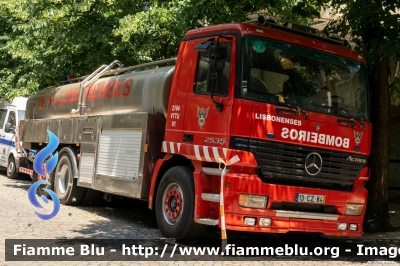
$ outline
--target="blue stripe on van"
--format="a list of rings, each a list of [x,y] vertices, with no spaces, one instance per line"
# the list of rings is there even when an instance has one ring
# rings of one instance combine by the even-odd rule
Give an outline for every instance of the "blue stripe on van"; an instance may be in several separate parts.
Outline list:
[[[8,140],[0,138],[0,144],[4,144],[10,146],[15,147],[15,142],[13,141]]]

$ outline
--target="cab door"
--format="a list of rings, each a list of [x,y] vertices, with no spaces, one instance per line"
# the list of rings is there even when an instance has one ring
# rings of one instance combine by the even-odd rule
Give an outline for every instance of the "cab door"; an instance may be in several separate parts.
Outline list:
[[[4,131],[5,124],[8,111],[7,109],[0,109],[0,165],[6,167],[7,165],[7,156],[5,156],[9,153],[6,154],[7,146],[8,143],[6,135]]]
[[[5,153],[6,161],[7,161],[10,151],[15,148],[15,133],[17,117],[16,116],[16,112],[17,111],[9,109],[8,112],[6,120],[7,121],[4,125],[4,131],[5,147]],[[6,132],[6,126],[8,122],[10,124],[10,128],[8,132]]]
[[[183,142],[187,144],[192,144],[205,146],[224,147],[229,147],[230,126],[232,114],[232,109],[234,93],[235,69],[235,57],[236,51],[235,40],[235,36],[231,35],[223,35],[229,39],[219,37],[218,46],[226,47],[226,58],[217,62],[210,59],[208,50],[198,53],[197,65],[195,69],[195,75],[193,88],[189,89],[186,100],[186,108],[183,129]],[[190,49],[194,49],[197,44],[211,39],[213,37],[208,37],[203,39],[192,40]],[[219,36],[215,36],[213,45],[215,45]],[[218,76],[209,76],[216,72]],[[212,92],[214,96],[211,97]],[[205,156],[208,161],[210,160]]]

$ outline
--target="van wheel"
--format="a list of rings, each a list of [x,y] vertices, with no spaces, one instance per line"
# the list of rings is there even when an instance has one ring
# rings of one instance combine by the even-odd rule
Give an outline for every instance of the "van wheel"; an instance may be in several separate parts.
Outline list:
[[[86,188],[77,186],[77,179],[73,177],[76,176],[75,169],[72,165],[73,162],[68,152],[64,152],[60,151],[60,155],[58,163],[54,173],[54,189],[61,203],[65,205],[77,205],[81,204],[86,192]]]
[[[10,179],[16,179],[18,176],[18,174],[16,170],[16,166],[14,157],[11,155],[8,161],[7,168],[7,177]]]
[[[196,239],[204,232],[207,226],[195,223],[194,220],[194,205],[195,201],[194,196],[194,181],[192,173],[187,167],[178,166],[170,169],[166,172],[162,178],[157,191],[156,200],[156,216],[158,224],[162,234],[166,237],[181,239]]]

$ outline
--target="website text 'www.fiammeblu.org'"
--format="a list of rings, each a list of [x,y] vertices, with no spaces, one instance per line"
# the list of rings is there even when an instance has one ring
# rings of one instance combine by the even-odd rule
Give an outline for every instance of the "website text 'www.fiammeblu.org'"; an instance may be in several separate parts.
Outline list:
[[[253,241],[253,245],[242,245],[245,243],[220,243],[214,247],[209,243],[196,243],[190,246],[179,244],[173,241],[168,243],[164,242],[147,240],[90,240],[86,239],[78,240],[26,240],[6,239],[6,246],[5,253],[6,261],[37,261],[41,260],[62,261],[80,260],[101,261],[117,260],[124,261],[157,260],[196,260],[200,259],[207,260],[229,260],[235,258],[264,260],[284,259],[293,260],[314,259],[318,258],[324,260],[383,260],[400,260],[400,244],[396,240],[368,243],[338,242],[313,246],[296,244],[283,244],[275,247],[276,243],[269,245],[260,245]]]
[[[327,256],[333,258],[339,258],[340,254],[340,247],[306,247],[296,244],[292,246],[286,244],[280,247],[245,247],[237,246],[234,244],[227,244],[225,248],[215,247],[192,247],[182,246],[175,244],[170,254],[167,254],[171,257],[177,256],[203,256],[207,255],[212,256],[224,255],[231,256]],[[358,256],[383,256],[389,258],[397,258],[398,254],[400,257],[400,248],[396,247],[367,247],[361,244],[358,244],[356,250],[350,249],[342,249],[343,254],[354,252]],[[167,243],[162,251],[155,247],[145,247],[141,245],[126,246],[122,245],[122,256],[143,256],[146,258],[153,255],[163,258],[165,255],[165,251],[168,246]]]

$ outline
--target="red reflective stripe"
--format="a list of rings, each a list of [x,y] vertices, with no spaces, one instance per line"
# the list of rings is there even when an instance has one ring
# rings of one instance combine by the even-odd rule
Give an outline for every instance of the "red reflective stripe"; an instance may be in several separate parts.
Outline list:
[[[218,162],[220,158],[225,160],[226,156],[226,151],[229,149],[211,146],[195,145],[183,143],[176,143],[172,142],[164,141],[161,148],[161,151],[167,153],[172,153],[185,155],[191,159],[203,161]]]

